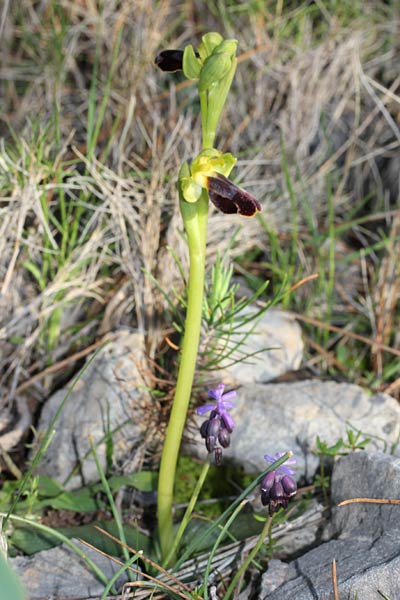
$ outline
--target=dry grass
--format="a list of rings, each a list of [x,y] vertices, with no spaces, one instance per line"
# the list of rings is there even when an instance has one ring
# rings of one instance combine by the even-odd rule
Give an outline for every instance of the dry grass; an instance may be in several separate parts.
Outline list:
[[[68,357],[124,323],[147,331],[149,357],[153,359],[165,326],[164,303],[145,272],[152,273],[166,290],[182,286],[178,270],[166,246],[172,246],[185,266],[186,256],[176,198],[175,179],[179,163],[198,152],[200,127],[193,88],[157,71],[152,62],[159,48],[179,46],[198,39],[203,30],[216,29],[238,37],[241,54],[237,77],[219,135],[220,148],[240,155],[237,171],[240,182],[263,202],[265,220],[284,242],[293,231],[293,207],[282,173],[282,147],[284,143],[297,202],[299,238],[312,226],[322,232],[328,228],[327,196],[332,185],[336,225],[369,193],[370,211],[384,203],[386,225],[393,230],[387,258],[378,268],[380,277],[370,311],[360,299],[358,289],[344,309],[366,311],[381,342],[393,342],[390,333],[398,324],[395,299],[398,288],[398,219],[395,224],[389,208],[397,206],[396,157],[400,143],[399,116],[399,23],[396,9],[369,3],[358,18],[343,26],[334,15],[313,16],[304,5],[279,13],[242,11],[233,22],[211,12],[206,2],[107,1],[100,13],[97,3],[86,0],[41,3],[26,0],[7,4],[4,10],[2,77],[3,81],[0,160],[0,343],[2,348],[0,389],[6,394],[2,406],[8,428],[18,386],[54,362]],[[209,258],[226,249],[235,227],[241,225],[231,256],[238,257],[255,248],[269,257],[269,239],[261,223],[242,221],[212,212],[209,230]],[[80,215],[79,232],[72,247],[60,261],[61,238],[47,212],[60,216],[61,189],[67,205],[74,203],[73,216]],[[59,381],[50,375],[31,386],[30,397],[42,400]],[[315,259],[300,240],[297,255],[304,276],[315,272]],[[366,247],[375,241],[370,231],[354,225],[350,235]],[[108,100],[93,152],[89,142],[105,96]],[[27,259],[43,272],[44,261],[48,266],[43,288],[26,267]],[[376,352],[377,372],[383,370],[381,353]],[[374,254],[366,269],[376,268]],[[112,56],[119,39],[119,51]],[[49,344],[49,330],[55,338]]]

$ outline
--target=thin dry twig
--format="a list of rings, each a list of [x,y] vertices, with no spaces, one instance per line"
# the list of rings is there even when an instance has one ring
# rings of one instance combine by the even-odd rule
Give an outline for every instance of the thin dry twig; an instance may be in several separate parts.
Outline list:
[[[164,582],[161,583],[160,581],[148,574],[132,566],[128,566],[127,570],[134,572],[135,574],[148,580],[159,586],[165,587],[170,591],[178,595],[185,600],[187,600],[187,596],[183,594],[183,593]],[[116,558],[109,555],[83,539],[79,538],[79,541],[89,548],[106,557],[122,567],[125,563]],[[137,551],[124,544],[117,538],[113,536],[98,526],[95,526],[99,531],[114,541],[130,550],[134,554],[138,553],[142,554],[142,551]],[[127,584],[131,587],[143,587],[143,580],[138,580]],[[142,555],[141,560],[151,563],[157,570],[163,570],[158,565],[146,557]],[[185,588],[190,592],[190,588],[178,581],[179,585]],[[196,600],[200,600],[202,599],[196,596]]]
[[[171,573],[146,556],[142,556],[142,560],[147,563],[152,567],[164,575],[170,580],[183,589],[189,592],[191,592],[190,588]],[[122,547],[124,547],[134,554],[137,551],[114,536],[100,527],[99,526],[95,526],[96,529],[104,535],[117,543]],[[142,574],[151,580],[157,582],[159,585],[161,582],[154,578],[149,576],[150,575]],[[162,584],[172,590],[174,590],[163,581]],[[202,600],[199,597],[198,600]],[[187,596],[182,596],[185,598]]]
[[[400,504],[400,500],[396,499],[381,499],[361,498],[355,498],[351,499],[345,500],[336,505],[339,506],[337,507],[348,505],[354,503],[361,503],[382,504],[389,504],[398,505]]]
[[[333,590],[334,600],[339,600],[338,582],[337,577],[337,572],[336,561],[337,560],[333,559],[331,568],[332,580],[332,584]]]

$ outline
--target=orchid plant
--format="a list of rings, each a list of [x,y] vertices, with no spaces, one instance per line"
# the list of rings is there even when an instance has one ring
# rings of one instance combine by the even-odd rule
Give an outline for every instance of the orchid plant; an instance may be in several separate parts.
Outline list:
[[[202,152],[189,163],[185,162],[181,167],[178,180],[180,208],[186,233],[190,260],[186,319],[176,389],[162,453],[159,476],[157,512],[161,551],[164,558],[170,554],[173,537],[172,511],[174,482],[179,450],[192,389],[200,337],[205,271],[205,258],[209,200],[223,213],[251,217],[261,210],[261,205],[252,195],[238,187],[228,178],[237,160],[229,153],[223,153],[214,147],[217,126],[235,73],[237,62],[236,56],[237,40],[224,38],[218,33],[212,32],[202,36],[202,41],[196,51],[190,44],[183,50],[164,50],[157,55],[155,62],[164,72],[182,70],[188,80],[197,80],[202,122]]]
[[[223,39],[220,34],[213,32],[202,36],[202,42],[195,51],[190,44],[183,50],[164,50],[157,55],[155,62],[163,71],[182,71],[189,80],[196,80],[200,102],[202,125],[202,150],[190,163],[186,162],[181,166],[178,179],[178,188],[181,213],[187,237],[190,264],[188,283],[186,316],[176,388],[162,454],[159,474],[157,511],[161,553],[166,567],[173,562],[177,548],[206,475],[212,458],[218,466],[221,462],[223,449],[229,447],[235,423],[229,411],[233,406],[232,400],[236,395],[235,391],[224,392],[225,387],[222,383],[208,392],[213,401],[198,408],[198,415],[210,414],[200,427],[200,433],[205,442],[210,460],[205,464],[191,501],[175,536],[173,530],[172,508],[176,466],[192,388],[198,352],[204,299],[205,261],[209,200],[219,210],[226,214],[236,214],[246,217],[252,217],[262,210],[260,203],[252,195],[235,185],[229,178],[237,159],[232,154],[221,152],[214,146],[217,126],[233,79],[237,64],[236,55],[237,41],[233,39]],[[265,459],[272,463],[263,476],[261,488],[262,503],[268,506],[270,516],[281,507],[286,508],[289,500],[296,493],[296,482],[290,477],[293,473],[289,467],[278,466],[290,458],[290,453],[272,458],[266,455]],[[270,519],[265,527],[270,527]]]

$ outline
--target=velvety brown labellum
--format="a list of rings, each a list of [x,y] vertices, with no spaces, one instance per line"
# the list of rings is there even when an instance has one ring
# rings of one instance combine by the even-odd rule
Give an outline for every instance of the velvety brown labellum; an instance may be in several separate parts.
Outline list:
[[[226,214],[238,214],[242,216],[251,217],[263,209],[261,204],[249,193],[232,183],[229,179],[219,173],[216,177],[208,177],[208,190],[210,199],[218,210]]]
[[[160,69],[164,71],[171,72],[182,70],[183,52],[182,50],[163,50],[157,54],[155,59],[155,63]]]

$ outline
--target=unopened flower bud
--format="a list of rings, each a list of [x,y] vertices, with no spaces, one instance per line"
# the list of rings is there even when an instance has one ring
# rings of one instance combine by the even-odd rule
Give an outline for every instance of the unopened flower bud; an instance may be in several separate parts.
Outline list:
[[[221,428],[218,434],[218,440],[220,444],[223,448],[228,448],[230,444],[230,435],[227,429],[223,428]]]
[[[208,421],[208,430],[207,432],[208,436],[212,436],[217,437],[220,430],[220,426],[221,426],[220,422],[220,418],[218,416]]]
[[[275,480],[275,471],[270,471],[272,472],[267,473],[263,479],[261,483],[261,487],[262,491],[269,492],[273,485]]]
[[[279,500],[284,497],[284,490],[281,482],[280,481],[275,479],[274,485],[272,487],[269,493],[272,500]]]
[[[209,420],[207,420],[203,422],[200,428],[200,433],[202,438],[206,438],[207,436],[208,428],[209,424]]]
[[[297,491],[297,485],[295,481],[290,477],[286,474],[282,479],[281,481],[285,494],[291,497],[295,495]]]
[[[214,451],[215,447],[216,439],[218,439],[214,436],[207,436],[206,441],[206,447],[209,453],[211,453]]]

